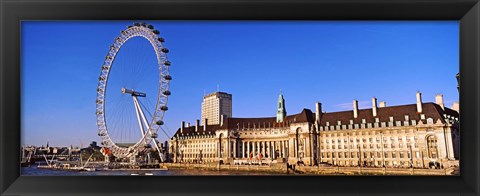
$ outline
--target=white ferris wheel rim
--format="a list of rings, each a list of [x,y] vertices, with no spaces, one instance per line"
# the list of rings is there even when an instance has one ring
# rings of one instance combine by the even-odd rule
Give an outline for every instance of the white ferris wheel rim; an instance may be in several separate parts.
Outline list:
[[[97,89],[96,100],[96,118],[98,129],[98,134],[102,141],[103,146],[111,149],[113,155],[119,158],[123,158],[133,156],[141,149],[143,144],[149,144],[156,139],[151,136],[155,134],[158,136],[158,130],[163,123],[163,118],[166,110],[168,109],[167,104],[169,92],[169,84],[171,77],[169,74],[169,67],[170,63],[167,57],[168,50],[162,45],[163,39],[157,36],[159,32],[150,25],[134,23],[136,24],[134,26],[130,26],[119,35],[111,46],[105,58],[100,75]],[[155,108],[152,118],[149,123],[149,128],[140,140],[132,146],[126,147],[118,146],[110,137],[107,126],[105,116],[105,94],[107,90],[108,79],[110,71],[116,56],[120,49],[127,41],[134,37],[142,37],[148,40],[152,46],[156,54],[159,71],[159,86]]]

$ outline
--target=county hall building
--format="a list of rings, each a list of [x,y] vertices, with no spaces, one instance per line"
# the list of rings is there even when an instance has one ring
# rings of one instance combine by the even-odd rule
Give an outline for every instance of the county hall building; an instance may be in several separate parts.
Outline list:
[[[372,107],[368,109],[358,109],[358,100],[354,100],[352,110],[337,112],[322,112],[321,103],[315,103],[315,113],[306,108],[296,114],[288,115],[285,106],[285,101],[281,93],[278,99],[276,116],[267,118],[236,118],[231,116],[232,95],[224,92],[216,92],[205,96],[202,105],[202,125],[198,119],[194,125],[183,122],[169,142],[169,157],[172,162],[181,163],[213,163],[236,164],[250,163],[260,157],[263,163],[282,163],[314,165],[362,166],[377,167],[446,167],[452,165],[458,165],[460,140],[459,119],[459,103],[454,103],[451,109],[444,106],[442,95],[437,95],[434,102],[423,103],[420,91],[416,93],[416,103],[406,105],[388,106],[382,101],[377,107],[377,99],[372,97]],[[210,117],[214,123],[210,123]]]

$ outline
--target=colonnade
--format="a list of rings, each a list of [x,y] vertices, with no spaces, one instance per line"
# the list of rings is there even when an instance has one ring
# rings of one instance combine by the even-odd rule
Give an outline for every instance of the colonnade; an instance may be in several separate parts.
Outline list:
[[[272,159],[281,158],[286,158],[286,154],[288,153],[288,146],[289,148],[288,140],[268,140],[264,141],[252,140],[233,140],[230,147],[233,148],[226,151],[231,153],[231,158],[247,158],[256,156],[261,153],[264,158],[274,158]]]

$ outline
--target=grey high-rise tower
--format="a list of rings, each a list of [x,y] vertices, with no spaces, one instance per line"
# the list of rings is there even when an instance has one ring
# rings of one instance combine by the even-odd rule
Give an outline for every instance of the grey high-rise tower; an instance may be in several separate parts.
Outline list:
[[[208,95],[204,96],[202,104],[202,124],[205,124],[205,119],[208,119],[207,124],[210,125],[220,124],[220,116],[223,115],[226,117],[232,117],[232,95],[224,92],[215,92]]]

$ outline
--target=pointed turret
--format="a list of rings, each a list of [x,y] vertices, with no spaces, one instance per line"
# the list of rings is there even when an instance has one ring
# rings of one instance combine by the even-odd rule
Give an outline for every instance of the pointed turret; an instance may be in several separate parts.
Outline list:
[[[282,91],[280,91],[280,94],[278,100],[277,117],[276,123],[282,123],[284,120],[286,116],[285,101],[283,97]]]

